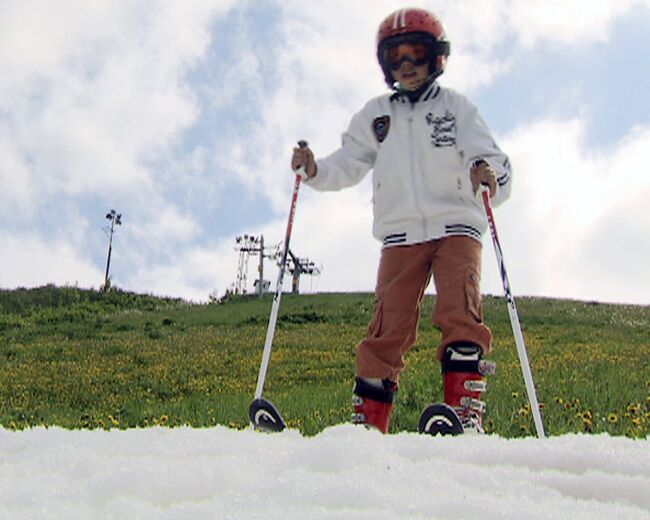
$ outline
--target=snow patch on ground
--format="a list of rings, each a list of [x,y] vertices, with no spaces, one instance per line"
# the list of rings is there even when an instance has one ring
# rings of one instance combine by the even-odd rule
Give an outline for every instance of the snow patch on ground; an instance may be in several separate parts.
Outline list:
[[[408,433],[387,436],[350,425],[332,427],[313,437],[303,437],[296,431],[269,434],[228,429],[156,428],[120,431],[96,431],[35,428],[17,433],[0,428],[0,519],[210,519],[375,519],[558,519],[650,519],[650,439],[638,440],[602,435],[567,435],[543,439],[505,439],[497,436],[434,438]]]

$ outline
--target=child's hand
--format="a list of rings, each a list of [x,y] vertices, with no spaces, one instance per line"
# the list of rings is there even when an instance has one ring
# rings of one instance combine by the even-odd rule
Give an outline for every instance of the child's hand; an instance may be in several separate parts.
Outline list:
[[[479,160],[474,163],[470,169],[470,178],[475,195],[482,184],[488,186],[491,198],[495,196],[497,189],[497,180],[496,173],[492,167],[484,160]]]
[[[312,151],[307,145],[303,147],[296,147],[293,149],[293,153],[291,161],[291,168],[296,173],[299,168],[303,167],[306,178],[313,178],[317,172],[317,168]]]

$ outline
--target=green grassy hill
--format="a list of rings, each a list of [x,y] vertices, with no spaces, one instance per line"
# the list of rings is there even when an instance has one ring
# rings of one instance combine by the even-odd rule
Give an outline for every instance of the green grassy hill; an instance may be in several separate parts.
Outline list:
[[[15,429],[43,425],[71,428],[129,428],[155,425],[204,427],[219,424],[240,428],[248,426],[247,409],[254,393],[272,297],[234,299],[222,304],[201,305],[114,290],[104,294],[76,288],[48,286],[29,290],[0,291],[0,426]],[[535,298],[518,298],[517,303],[547,432],[552,436],[574,431],[645,437],[650,434],[650,306],[615,305]],[[365,332],[372,311],[373,295],[357,294],[285,295],[282,301],[265,392],[283,414],[289,425],[311,435],[349,418],[355,346]],[[485,317],[494,334],[497,375],[489,378],[487,430],[509,438],[535,433],[504,299],[485,297]],[[440,338],[430,319],[435,297],[425,298],[417,343],[407,357],[407,371],[403,374],[391,431],[415,431],[420,410],[429,402],[441,399],[441,377],[434,350]]]

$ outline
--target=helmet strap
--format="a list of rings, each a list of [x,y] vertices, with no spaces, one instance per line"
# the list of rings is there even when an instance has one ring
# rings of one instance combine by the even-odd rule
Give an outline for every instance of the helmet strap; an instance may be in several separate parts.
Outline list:
[[[430,86],[443,72],[436,70],[426,78],[426,80],[415,90],[409,90],[402,88],[399,82],[395,82],[392,87],[398,94],[406,96],[413,103],[417,101],[422,95]]]

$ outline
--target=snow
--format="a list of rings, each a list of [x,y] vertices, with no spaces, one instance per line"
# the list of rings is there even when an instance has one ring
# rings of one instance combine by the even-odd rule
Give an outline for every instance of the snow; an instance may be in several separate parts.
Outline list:
[[[567,435],[548,438],[505,439],[495,435],[435,438],[409,433],[385,435],[348,424],[329,428],[314,437],[303,437],[296,431],[268,434],[217,427],[208,429],[168,428],[98,431],[35,428],[19,432],[0,429],[0,519],[8,519],[308,519],[515,519],[650,519],[650,438],[638,440],[602,435]]]

